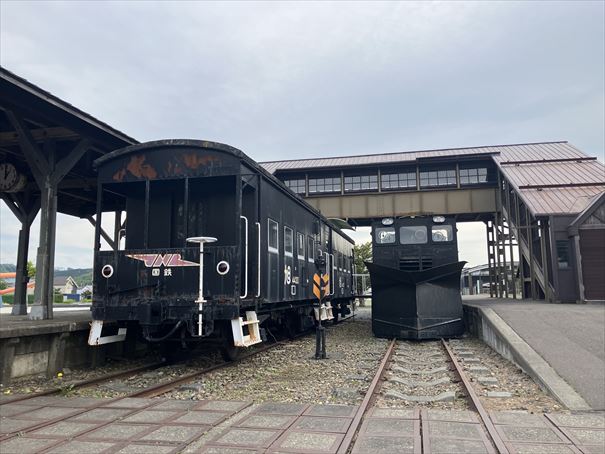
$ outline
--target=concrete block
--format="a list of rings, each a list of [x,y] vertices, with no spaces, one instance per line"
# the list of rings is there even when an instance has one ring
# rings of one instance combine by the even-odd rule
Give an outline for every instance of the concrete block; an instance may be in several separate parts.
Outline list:
[[[572,449],[571,445],[555,444],[550,444],[546,445],[542,444],[520,443],[512,443],[508,444],[514,449],[514,454],[577,454],[579,451]],[[589,451],[585,450],[583,446],[582,452],[589,454]],[[602,454],[602,450],[594,452],[596,454]]]
[[[413,409],[390,408],[386,408],[374,407],[370,412],[368,416],[372,418],[387,418],[410,419],[417,419],[418,417],[417,413]]]
[[[13,454],[36,453],[44,451],[53,445],[58,443],[58,440],[54,439],[29,438],[23,437],[17,437],[4,442],[0,442],[0,452],[4,454]]]
[[[471,439],[482,440],[482,429],[480,425],[475,423],[456,422],[446,421],[429,421],[429,434],[432,440],[433,437],[444,438]]]
[[[312,416],[300,416],[291,427],[291,429],[299,431],[327,432],[338,433],[345,433],[350,425],[352,420],[351,418],[330,417]]]
[[[304,413],[304,415],[315,416],[343,417],[354,417],[358,408],[357,406],[337,405],[311,405]]]
[[[9,383],[13,375],[13,369],[16,345],[19,343],[20,339],[18,338],[10,338],[5,340],[0,341],[0,381],[3,385]]]
[[[218,424],[227,418],[231,414],[227,412],[209,411],[190,411],[185,414],[171,421],[176,424],[186,424],[209,425],[213,426]]]
[[[372,418],[365,421],[364,422],[360,431],[364,436],[408,436],[413,437],[415,433],[415,425],[417,421],[409,419],[390,419],[386,423],[384,419]]]
[[[513,396],[510,392],[502,391],[488,391],[487,393],[487,397],[490,398],[509,398]]]
[[[57,446],[46,453],[59,454],[76,454],[89,453],[102,452],[116,446],[116,443],[102,442],[92,442],[72,440]]]
[[[250,429],[236,428],[231,428],[217,438],[211,443],[225,445],[246,447],[267,448],[281,433],[281,431],[277,430]]]
[[[487,367],[480,365],[472,365],[474,366],[471,366],[467,369],[472,373],[485,373],[489,372],[489,369]]]
[[[508,425],[497,426],[499,431],[505,440],[516,442],[536,443],[565,443],[550,427],[524,427]]]
[[[229,412],[237,412],[249,406],[250,402],[237,401],[217,400],[206,400],[208,401],[203,401],[192,409],[199,410],[213,410]]]
[[[279,415],[260,415],[252,414],[236,422],[235,426],[248,428],[285,429],[291,425],[296,420],[297,416]]]
[[[441,393],[435,396],[427,396],[407,395],[393,390],[389,390],[384,394],[385,398],[396,399],[403,400],[411,402],[426,403],[437,402],[447,402],[454,401],[456,397],[456,393],[448,391]]]
[[[446,410],[428,409],[426,413],[426,418],[431,421],[442,421],[461,422],[478,423],[479,421],[475,412],[462,410]]]
[[[535,414],[519,411],[495,411],[490,413],[490,417],[495,424],[524,426],[529,427],[547,427],[547,423],[542,415]]]
[[[210,426],[169,426],[165,425],[140,438],[139,440],[172,443],[186,443],[201,435],[205,432],[210,429]]]
[[[335,453],[344,436],[343,434],[327,433],[320,434],[295,431],[288,431],[274,444],[273,448],[277,451],[281,449],[291,452],[307,453],[311,452],[316,453]]]
[[[68,421],[61,421],[36,430],[31,433],[38,436],[38,435],[51,438],[55,437],[60,438],[71,438],[76,436],[97,426],[99,424],[93,423],[88,423]]]
[[[288,403],[276,403],[272,402],[270,403],[261,404],[255,411],[255,413],[260,414],[266,414],[289,415],[300,415],[307,409],[308,405],[304,404]]]
[[[165,446],[154,444],[128,444],[116,453],[119,454],[168,454],[174,452],[174,446]]]
[[[490,376],[481,376],[477,378],[477,380],[478,382],[483,385],[496,385],[498,382],[497,378]]]
[[[438,454],[450,454],[454,453],[459,454],[488,454],[494,451],[488,449],[482,441],[445,438],[431,438],[430,442],[431,448],[431,453]]]
[[[580,428],[566,428],[564,433],[571,435],[571,438],[584,445],[596,445],[603,446],[605,452],[605,430],[600,430]]]
[[[117,440],[124,441],[134,439],[149,431],[154,425],[132,424],[123,424],[115,422],[83,435],[80,438],[88,440]]]
[[[548,414],[548,417],[554,421],[558,425],[564,427],[593,428],[605,429],[605,415],[594,413],[590,414],[584,413],[576,414],[556,413],[554,414]]]
[[[414,438],[410,437],[376,436],[365,436],[357,438],[352,451],[353,454],[366,454],[370,453],[375,454],[414,454]],[[418,451],[421,449],[418,446]]]
[[[97,409],[93,409],[79,415],[73,417],[69,420],[76,421],[82,421],[86,422],[90,421],[101,422],[107,422],[116,420],[131,412],[131,409],[119,409],[99,408]]]
[[[170,420],[180,414],[181,412],[177,411],[173,411],[165,410],[167,411],[155,410],[144,410],[129,416],[123,419],[123,422],[128,423],[161,423],[166,422]]]

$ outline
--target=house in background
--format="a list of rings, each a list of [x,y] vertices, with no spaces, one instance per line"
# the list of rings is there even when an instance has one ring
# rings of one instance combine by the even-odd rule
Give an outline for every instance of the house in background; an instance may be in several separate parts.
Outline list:
[[[63,297],[63,301],[71,300],[76,301],[80,301],[80,295],[78,292],[78,286],[75,281],[71,276],[60,276],[54,278],[53,282],[53,286],[56,292],[60,293]]]

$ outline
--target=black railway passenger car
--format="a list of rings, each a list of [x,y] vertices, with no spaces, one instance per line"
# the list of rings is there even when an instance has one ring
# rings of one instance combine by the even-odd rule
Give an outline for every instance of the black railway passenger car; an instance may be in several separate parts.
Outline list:
[[[94,162],[99,174],[94,268],[93,321],[89,343],[94,345],[124,339],[124,329],[116,336],[101,336],[102,321],[135,322],[141,325],[144,336],[148,341],[205,339],[222,341],[227,349],[251,345],[261,341],[262,326],[279,325],[290,331],[299,331],[312,324],[312,276],[316,271],[315,260],[320,256],[325,259],[330,277],[329,296],[334,318],[347,314],[352,300],[353,241],[310,206],[241,151],[224,144],[192,140],[162,140],[128,147],[108,154]],[[117,240],[112,250],[101,250],[101,217],[115,211]],[[126,215],[124,223],[118,215],[124,211]]]
[[[434,216],[432,217],[387,218],[372,224],[373,250],[373,260],[366,264],[370,272],[372,285],[372,325],[374,334],[379,337],[411,339],[424,339],[460,336],[464,330],[460,289],[460,274],[465,263],[458,260],[456,220],[452,217]]]

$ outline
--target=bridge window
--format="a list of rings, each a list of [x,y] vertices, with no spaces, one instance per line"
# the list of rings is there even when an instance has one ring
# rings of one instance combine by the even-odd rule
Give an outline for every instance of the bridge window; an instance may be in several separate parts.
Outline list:
[[[388,227],[384,228],[375,228],[375,240],[376,244],[390,244],[395,243],[395,229],[392,227]]]
[[[384,174],[384,172],[381,176],[381,188],[385,189],[416,188],[417,184],[416,177],[416,172],[403,172],[405,173]]]
[[[285,179],[284,184],[294,192],[298,194],[306,194],[305,179],[293,179],[291,180],[286,180]]]
[[[436,226],[432,226],[431,233],[432,231],[432,242],[449,242],[453,240],[453,230],[451,225],[440,225]]]
[[[471,168],[467,169],[460,169],[460,185],[469,184],[487,183],[488,173],[487,168]]]
[[[427,244],[427,226],[402,226],[399,231],[401,244]]]
[[[420,171],[420,188],[429,187],[447,186],[456,185],[456,169],[445,169],[439,170]]]
[[[340,177],[329,177],[325,178],[309,178],[309,194],[317,193],[336,192],[341,192],[341,181]]]
[[[359,176],[344,176],[344,184],[345,192],[359,191],[378,190],[378,175],[361,175]]]

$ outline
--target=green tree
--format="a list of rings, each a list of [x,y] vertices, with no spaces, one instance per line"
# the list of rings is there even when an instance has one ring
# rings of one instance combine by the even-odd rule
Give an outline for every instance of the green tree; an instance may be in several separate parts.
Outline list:
[[[371,242],[367,242],[359,245],[354,245],[354,251],[356,271],[357,274],[367,274],[368,272],[366,265],[365,266],[364,261],[371,261],[372,257],[372,247]]]
[[[36,267],[33,263],[32,261],[28,261],[27,264],[27,271],[28,277],[32,278],[35,277],[36,271]]]
[[[8,285],[5,280],[1,279],[0,280],[0,290],[4,290],[4,289],[8,288]]]

